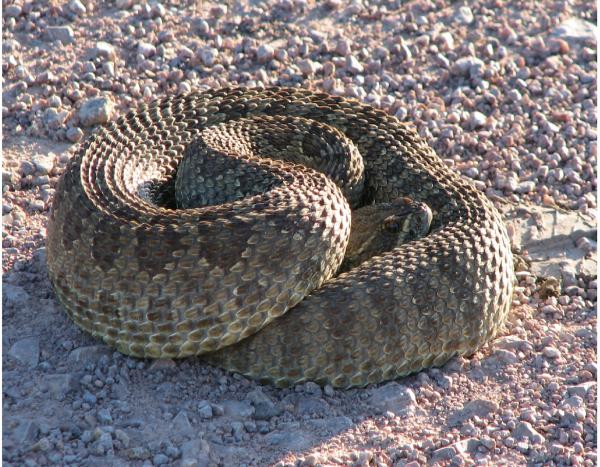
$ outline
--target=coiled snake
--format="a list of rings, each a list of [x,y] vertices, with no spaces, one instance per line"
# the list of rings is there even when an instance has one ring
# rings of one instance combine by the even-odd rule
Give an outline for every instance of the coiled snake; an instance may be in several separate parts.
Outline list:
[[[124,353],[137,357],[168,358],[200,355],[221,367],[282,386],[309,380],[338,387],[359,386],[396,378],[474,351],[492,338],[507,317],[512,298],[513,266],[508,237],[498,212],[478,189],[449,169],[409,126],[379,110],[358,102],[299,89],[277,88],[263,90],[235,88],[163,98],[97,130],[70,163],[58,184],[48,226],[47,249],[48,272],[59,300],[77,325]],[[403,197],[428,205],[433,216],[429,235],[394,247],[334,277],[347,246],[351,220],[347,199],[354,206],[396,202]],[[338,145],[337,139],[347,140],[346,151],[360,153],[364,175],[334,176],[341,189],[325,176],[298,164],[305,159],[318,170]],[[200,189],[190,189],[196,207],[174,210],[174,200],[183,189],[176,172],[190,159],[198,161],[179,175],[201,181]],[[287,163],[252,157],[256,146],[269,153],[290,152],[295,145],[303,149]],[[283,128],[284,138],[261,132],[261,125]],[[339,165],[357,168],[341,155]],[[237,177],[242,172],[250,175],[251,183]]]

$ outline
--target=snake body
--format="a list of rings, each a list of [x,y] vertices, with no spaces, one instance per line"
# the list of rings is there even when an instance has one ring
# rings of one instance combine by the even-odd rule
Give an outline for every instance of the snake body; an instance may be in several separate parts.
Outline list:
[[[362,386],[407,375],[429,366],[439,366],[454,356],[473,353],[496,334],[508,314],[512,299],[513,265],[508,237],[498,212],[481,192],[450,169],[409,126],[384,112],[352,100],[297,89],[275,88],[263,90],[234,88],[164,98],[128,114],[94,133],[70,162],[57,187],[48,225],[47,260],[49,274],[58,298],[76,324],[127,355],[168,359],[201,354],[210,362],[260,380],[282,386],[310,380],[339,387]],[[253,171],[264,173],[264,192],[234,194],[216,204],[177,210],[159,201],[172,192],[178,167],[186,153],[203,142],[203,132],[240,120],[296,118],[325,127],[351,141],[364,161],[363,193],[353,201],[361,204],[384,203],[406,196],[430,206],[433,217],[429,236],[399,246],[333,278],[344,256],[351,224],[347,196],[330,178],[297,164],[248,159]]]

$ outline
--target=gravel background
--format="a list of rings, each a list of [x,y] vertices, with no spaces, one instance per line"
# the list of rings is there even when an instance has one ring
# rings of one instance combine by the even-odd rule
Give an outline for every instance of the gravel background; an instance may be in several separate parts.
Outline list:
[[[596,4],[580,1],[509,2],[393,1],[288,0],[215,3],[184,1],[139,3],[126,0],[98,2],[76,0],[61,2],[3,2],[3,205],[3,460],[5,465],[183,465],[417,465],[437,463],[451,465],[595,465],[597,453],[596,384],[596,207],[597,97]],[[517,286],[511,318],[502,337],[476,354],[395,382],[359,390],[339,391],[309,383],[280,391],[213,368],[197,360],[146,362],[123,357],[76,329],[56,302],[45,273],[45,224],[56,181],[77,144],[95,127],[156,96],[233,84],[250,86],[293,85],[359,98],[412,123],[446,161],[490,196],[504,213],[517,257]]]

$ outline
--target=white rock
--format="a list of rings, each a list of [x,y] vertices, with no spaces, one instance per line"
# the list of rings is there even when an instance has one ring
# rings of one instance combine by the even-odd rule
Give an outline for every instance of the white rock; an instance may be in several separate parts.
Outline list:
[[[20,362],[30,367],[35,367],[39,361],[39,337],[38,336],[22,339],[14,343],[9,350],[9,355],[11,356]]]
[[[457,426],[461,424],[465,421],[475,416],[482,418],[486,417],[490,414],[497,411],[499,407],[495,402],[484,399],[475,399],[465,404],[462,409],[457,410],[450,415],[448,419],[449,426]]]
[[[526,438],[534,444],[540,444],[544,442],[545,438],[539,433],[535,430],[529,422],[523,421],[518,423],[512,433],[513,437],[517,439],[522,439]]]
[[[364,71],[364,67],[362,65],[353,55],[349,55],[346,59],[346,62],[345,66],[348,71],[352,73],[357,74],[361,73]]]
[[[480,59],[476,57],[469,56],[467,57],[463,57],[455,61],[452,70],[454,74],[465,76],[473,76],[480,73],[485,63]]]
[[[112,354],[112,350],[108,346],[102,345],[93,345],[91,346],[85,346],[77,348],[71,351],[68,357],[68,362],[79,363],[85,365],[90,363],[94,363],[100,359],[104,355],[108,356]]]
[[[146,42],[140,42],[138,45],[137,52],[142,55],[146,58],[148,58],[156,54],[156,48],[153,44]]]
[[[471,113],[469,120],[469,124],[472,129],[473,129],[479,128],[485,125],[487,121],[487,117],[482,113],[478,111],[475,111]]]
[[[13,4],[14,5],[7,5],[7,6],[3,8],[3,15],[8,18],[14,18],[19,17],[22,11],[21,6]]]
[[[597,385],[596,381],[590,381],[576,385],[570,386],[567,387],[567,391],[569,395],[573,396],[577,396],[583,398],[585,398],[591,389],[595,390]]]
[[[54,154],[49,154],[48,156],[42,155],[34,156],[32,161],[35,166],[36,173],[39,175],[47,175],[51,172],[54,167]]]
[[[213,66],[215,63],[218,56],[218,53],[217,49],[213,48],[203,48],[205,49],[201,49],[199,55],[201,60],[204,65],[209,66]]]
[[[102,41],[98,41],[94,49],[93,50],[96,56],[99,57],[106,58],[110,60],[115,60],[117,56],[116,51],[114,46],[106,42]]]
[[[83,131],[79,128],[75,127],[71,127],[67,129],[66,134],[67,139],[72,142],[75,143],[81,140],[84,135]]]
[[[407,414],[413,412],[417,406],[416,397],[413,390],[409,388],[394,382],[385,385],[373,391],[373,393],[369,400],[370,404],[381,409],[382,410],[389,411],[397,415]]]
[[[186,411],[182,409],[173,419],[172,424],[173,428],[179,432],[183,434],[190,434],[193,430]]]
[[[351,53],[351,42],[346,39],[342,39],[337,42],[336,47],[336,52],[340,55],[345,57]]]
[[[198,413],[202,419],[209,419],[213,417],[213,410],[209,402],[205,400],[199,402],[197,412],[198,410]]]
[[[474,21],[474,17],[472,12],[470,8],[467,6],[461,6],[456,12],[454,16],[454,20],[455,18],[459,23],[464,24],[470,24]]]
[[[518,184],[517,192],[522,193],[529,193],[535,191],[536,187],[536,186],[535,182],[531,181],[525,181]]]
[[[52,41],[59,41],[64,44],[68,44],[74,42],[75,38],[73,30],[70,26],[48,26],[46,29],[47,37]]]
[[[298,63],[298,67],[303,74],[308,76],[309,75],[313,74],[316,70],[316,68],[315,64],[312,60],[308,59],[303,59]]]
[[[449,32],[444,32],[439,35],[440,42],[443,48],[443,50],[452,50],[454,47],[454,39],[451,33]]]
[[[87,10],[84,4],[79,0],[71,0],[69,3],[69,9],[74,13],[79,16],[84,15],[87,11]]]
[[[258,47],[257,54],[257,58],[260,63],[264,63],[268,62],[273,59],[275,52],[273,48],[273,47],[268,44],[262,44]]]
[[[553,34],[564,39],[571,39],[577,41],[579,40],[584,41],[595,41],[597,33],[597,28],[593,23],[577,18],[570,18],[562,23],[553,30]]]
[[[227,14],[228,8],[226,5],[218,5],[210,9],[210,11],[211,15],[216,18],[220,18]]]
[[[556,348],[551,346],[547,346],[546,348],[545,346],[542,352],[545,357],[553,359],[559,358],[561,356],[561,352]]]
[[[113,117],[114,109],[114,104],[110,98],[106,97],[100,97],[87,100],[82,106],[79,111],[79,117],[81,125],[85,127],[93,126],[94,125],[107,123]]]
[[[209,33],[210,31],[210,27],[207,21],[203,19],[201,19],[195,24],[200,34],[205,35]]]

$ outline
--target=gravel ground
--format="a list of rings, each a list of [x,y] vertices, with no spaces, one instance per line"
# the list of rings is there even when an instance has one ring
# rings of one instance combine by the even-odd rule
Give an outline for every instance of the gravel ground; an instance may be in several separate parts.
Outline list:
[[[264,0],[220,3],[184,1],[140,3],[129,0],[3,3],[3,257],[3,465],[133,465],[351,465],[412,466],[437,463],[445,465],[595,465],[597,460],[596,267],[596,4],[582,1],[513,2],[486,0],[480,2],[416,1]],[[74,327],[57,303],[46,276],[44,242],[46,220],[56,181],[77,144],[91,129],[157,96],[238,83],[248,86],[289,85],[322,90],[366,101],[414,124],[450,166],[473,180],[503,211],[517,256],[517,287],[511,316],[502,337],[473,356],[394,382],[358,390],[339,391],[309,383],[281,391],[208,366],[198,359],[153,361],[136,360],[117,354]]]

